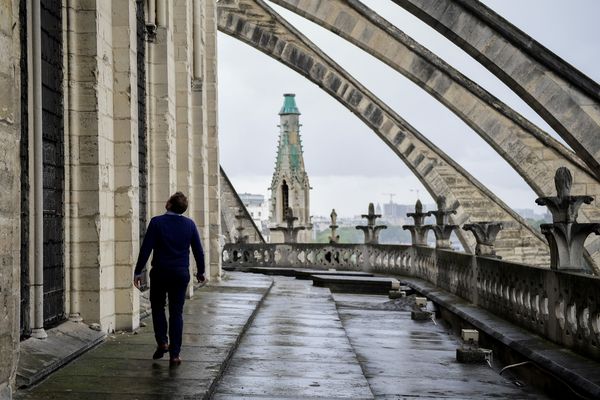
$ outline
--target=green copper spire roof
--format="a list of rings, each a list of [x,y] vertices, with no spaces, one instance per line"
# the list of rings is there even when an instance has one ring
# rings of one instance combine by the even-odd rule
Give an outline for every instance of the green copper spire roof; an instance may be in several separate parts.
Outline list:
[[[296,105],[295,100],[295,94],[287,93],[288,94],[284,94],[284,103],[279,113],[279,115],[290,114],[295,114],[300,115],[300,113]]]

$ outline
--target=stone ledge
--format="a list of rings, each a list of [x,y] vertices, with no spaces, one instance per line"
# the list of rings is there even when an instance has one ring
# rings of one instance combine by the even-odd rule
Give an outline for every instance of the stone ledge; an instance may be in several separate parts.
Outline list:
[[[600,364],[557,345],[523,328],[517,326],[453,294],[446,292],[427,282],[416,278],[402,278],[402,282],[412,287],[418,292],[426,296],[440,307],[444,308],[466,322],[519,354],[526,359],[559,378],[565,383],[592,398],[600,398]]]
[[[17,371],[17,388],[25,388],[31,386],[93,347],[102,342],[106,336],[105,332],[100,332],[90,329],[87,324],[67,321],[53,329],[47,330],[48,338],[42,340],[33,338],[28,339],[20,343],[20,356]]]

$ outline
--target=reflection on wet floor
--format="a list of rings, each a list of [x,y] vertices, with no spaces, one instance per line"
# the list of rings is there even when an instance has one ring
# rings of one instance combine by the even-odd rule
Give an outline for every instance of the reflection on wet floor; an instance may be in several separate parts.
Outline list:
[[[409,311],[397,311],[377,310],[377,305],[390,301],[384,296],[379,296],[344,294],[333,294],[339,314],[348,337],[376,399],[418,398],[423,399],[478,399],[491,398],[532,399],[546,398],[529,388],[517,387],[514,383],[504,378],[486,364],[480,365],[470,365],[456,363],[455,352],[460,343],[441,323],[437,324],[433,321],[415,321],[411,320]]]
[[[178,368],[170,368],[165,360],[154,361],[150,359],[155,346],[150,322],[136,334],[113,335],[106,343],[87,353],[51,376],[34,389],[19,392],[16,399],[139,399],[179,399],[204,398],[216,386],[213,399],[397,399],[410,398],[433,399],[467,399],[500,398],[523,399],[544,398],[528,388],[519,388],[486,365],[466,365],[455,362],[455,351],[460,342],[434,321],[412,321],[406,307],[394,307],[386,296],[339,294],[332,295],[329,289],[314,287],[311,281],[276,276],[273,287],[262,303],[232,356],[232,352],[243,330],[269,287],[271,278],[253,274],[232,273],[229,279],[211,288],[205,288],[186,304],[183,355],[184,363]],[[216,379],[226,366],[225,372],[217,385]]]
[[[334,399],[338,398],[369,399],[373,397],[359,364],[346,336],[329,289],[313,287],[311,281],[296,280],[292,278],[275,277],[275,283],[233,357],[229,367],[216,389],[215,399],[267,398],[272,399]]]

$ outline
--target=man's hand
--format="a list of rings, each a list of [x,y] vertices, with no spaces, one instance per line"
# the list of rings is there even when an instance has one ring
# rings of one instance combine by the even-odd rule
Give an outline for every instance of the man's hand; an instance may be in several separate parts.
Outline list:
[[[201,273],[197,272],[196,275],[197,282],[202,284],[206,282],[206,278],[205,278],[204,274],[199,274]]]
[[[133,281],[134,286],[139,290],[141,290],[142,281],[143,277],[143,274],[138,274],[140,275],[135,275]]]

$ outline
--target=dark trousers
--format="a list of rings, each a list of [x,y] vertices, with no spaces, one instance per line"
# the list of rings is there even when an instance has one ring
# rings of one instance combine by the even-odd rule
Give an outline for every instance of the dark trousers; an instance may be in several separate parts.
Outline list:
[[[171,358],[178,357],[181,349],[183,326],[183,309],[187,286],[190,280],[190,276],[188,268],[161,268],[153,267],[150,272],[150,298],[155,338],[158,345],[163,345],[170,342],[169,350]],[[169,318],[168,329],[165,311],[166,299],[168,295],[169,313]]]

